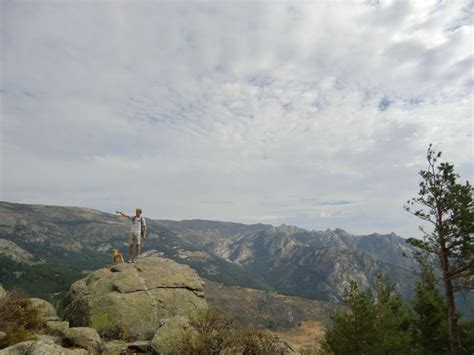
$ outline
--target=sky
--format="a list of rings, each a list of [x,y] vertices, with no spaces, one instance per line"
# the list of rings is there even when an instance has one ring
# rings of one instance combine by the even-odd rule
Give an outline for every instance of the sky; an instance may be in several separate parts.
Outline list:
[[[142,208],[146,217],[165,219],[207,219],[251,223],[286,224],[319,230],[339,227],[356,234],[394,232],[406,238],[417,234],[418,220],[403,210],[404,202],[418,193],[419,170],[426,167],[425,153],[430,143],[443,152],[443,158],[453,163],[462,180],[473,180],[473,104],[473,1],[329,1],[305,2],[193,1],[183,2],[139,1],[5,1],[1,1],[1,162],[0,201],[89,207],[109,212]]]

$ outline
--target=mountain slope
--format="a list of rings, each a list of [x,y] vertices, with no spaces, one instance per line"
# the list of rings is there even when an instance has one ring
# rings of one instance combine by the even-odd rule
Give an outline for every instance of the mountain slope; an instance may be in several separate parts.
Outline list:
[[[284,330],[293,329],[299,326],[303,321],[316,321],[323,327],[328,326],[330,322],[329,315],[332,311],[338,307],[344,307],[328,302],[307,299],[295,296],[287,296],[274,292],[245,288],[237,286],[228,286],[207,280],[205,282],[205,295],[208,302],[211,306],[219,309],[225,313],[233,316],[238,326],[246,327],[265,328],[275,330]]]

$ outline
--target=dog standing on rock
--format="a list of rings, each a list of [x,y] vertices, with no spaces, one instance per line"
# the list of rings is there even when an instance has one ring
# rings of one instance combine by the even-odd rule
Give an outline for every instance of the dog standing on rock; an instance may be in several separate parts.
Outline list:
[[[115,249],[112,254],[112,260],[114,265],[115,265],[119,264],[124,263],[124,259],[122,253],[117,249]]]

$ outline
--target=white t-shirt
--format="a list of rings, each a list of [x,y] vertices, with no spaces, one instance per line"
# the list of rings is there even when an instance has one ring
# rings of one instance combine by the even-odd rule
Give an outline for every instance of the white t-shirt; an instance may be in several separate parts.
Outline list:
[[[138,233],[140,234],[141,232],[142,222],[144,226],[146,226],[146,222],[144,217],[136,218],[138,217],[134,216],[129,218],[132,220],[131,227],[130,233]]]

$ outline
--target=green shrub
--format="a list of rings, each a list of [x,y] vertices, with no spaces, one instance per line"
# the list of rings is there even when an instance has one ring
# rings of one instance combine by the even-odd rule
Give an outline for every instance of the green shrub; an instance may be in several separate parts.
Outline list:
[[[474,354],[474,320],[462,320],[459,325],[460,327],[461,344],[462,344],[467,354]]]
[[[0,330],[6,333],[6,337],[0,341],[0,349],[4,348],[16,343],[28,340],[34,339],[34,334],[42,329],[44,325],[37,310],[33,306],[31,301],[26,297],[22,291],[14,289],[7,292],[6,297],[0,301]]]
[[[274,335],[267,331],[259,329],[255,330],[249,329],[245,329],[239,333],[235,339],[236,343],[238,347],[238,353],[245,355],[258,355],[262,354],[284,355],[284,349],[281,343],[276,340]]]
[[[260,329],[245,329],[238,331],[235,329],[233,320],[234,319],[213,308],[201,311],[199,314],[190,320],[190,324],[195,331],[189,333],[180,352],[181,354],[192,355],[207,355],[230,354],[255,355],[278,355],[284,353],[285,345],[276,337],[268,331]]]
[[[231,342],[233,330],[233,319],[217,310],[212,308],[200,311],[190,322],[191,326],[196,330],[196,334],[186,340],[183,352],[186,354],[193,354],[212,355],[219,354],[224,351],[224,349],[231,347],[230,341]]]

